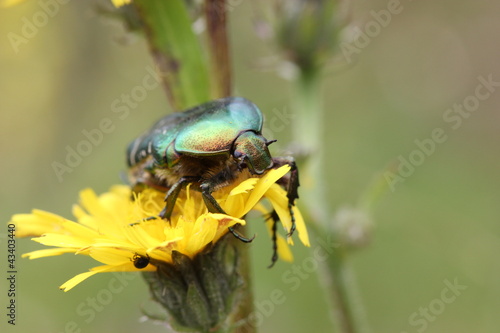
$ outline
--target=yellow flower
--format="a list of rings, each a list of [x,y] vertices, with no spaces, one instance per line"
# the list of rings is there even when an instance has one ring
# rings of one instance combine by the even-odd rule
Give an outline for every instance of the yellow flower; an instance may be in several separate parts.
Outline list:
[[[32,259],[69,253],[88,255],[105,265],[91,268],[88,272],[77,275],[59,287],[66,292],[87,278],[97,273],[119,271],[155,271],[157,265],[163,262],[172,263],[172,251],[177,251],[191,258],[211,244],[215,243],[228,232],[228,227],[246,223],[242,218],[252,209],[267,212],[260,199],[267,198],[278,215],[287,234],[291,227],[291,221],[286,193],[276,182],[290,170],[290,166],[284,166],[278,169],[269,171],[261,178],[249,178],[232,188],[222,188],[213,195],[227,214],[209,213],[199,192],[186,189],[185,194],[178,198],[170,222],[159,218],[158,214],[164,206],[164,193],[149,188],[131,198],[131,189],[127,186],[113,186],[110,191],[98,196],[90,188],[80,192],[80,205],[74,205],[73,212],[77,222],[40,210],[33,210],[31,214],[19,214],[13,216],[11,223],[15,223],[18,237],[34,236],[33,240],[47,246],[55,246],[55,248],[33,251],[22,256]],[[309,240],[303,219],[298,208],[293,208],[299,238],[305,246],[309,246]],[[291,261],[292,257],[286,240],[278,234],[278,252],[281,259]],[[138,259],[143,259],[148,266],[138,269],[133,261]],[[273,221],[267,221],[270,231]],[[288,243],[292,244],[291,238]]]
[[[124,5],[128,4],[132,1],[130,0],[112,0],[112,4],[113,3],[115,7],[120,7]]]
[[[6,7],[8,7],[16,5],[24,1],[25,0],[0,0],[0,2],[1,6]],[[127,4],[131,2],[131,0],[112,0],[112,4],[113,3],[115,7],[120,7]]]

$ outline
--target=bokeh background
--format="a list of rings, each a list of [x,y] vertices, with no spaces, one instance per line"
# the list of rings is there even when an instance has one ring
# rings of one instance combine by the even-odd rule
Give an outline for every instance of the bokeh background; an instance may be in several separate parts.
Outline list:
[[[372,332],[498,332],[500,325],[500,148],[500,91],[495,91],[454,129],[442,118],[447,110],[475,93],[479,76],[500,82],[500,1],[400,1],[403,8],[349,63],[341,61],[330,67],[324,81],[327,132],[323,140],[328,158],[329,201],[335,210],[354,204],[374,176],[395,167],[400,156],[407,159],[417,147],[414,141],[428,139],[435,128],[442,128],[448,137],[412,174],[386,193],[372,212],[375,225],[369,246],[352,254],[352,263]],[[121,180],[120,175],[125,169],[125,145],[170,110],[161,87],[153,89],[126,114],[114,112],[113,104],[141,84],[153,65],[143,38],[126,33],[120,23],[96,14],[94,1],[74,1],[59,5],[55,13],[14,50],[8,33],[21,34],[27,20],[32,22],[42,9],[40,2],[30,0],[16,7],[0,10],[0,185],[1,221],[8,222],[11,215],[39,208],[70,217],[72,204],[77,200],[79,190],[90,186],[99,193]],[[130,275],[123,290],[96,306],[91,319],[89,299],[96,298],[114,276],[104,274],[93,277],[66,294],[57,289],[63,282],[95,265],[89,258],[68,256],[32,260],[17,258],[17,321],[15,327],[6,324],[6,225],[0,228],[0,245],[2,332],[72,332],[71,322],[82,332],[165,332],[161,326],[140,322],[141,309],[149,303],[148,291],[140,275]],[[329,319],[316,270],[306,274],[295,291],[283,278],[296,265],[300,268],[311,252],[296,244],[294,265],[282,262],[267,270],[271,251],[262,223],[254,222],[251,229],[259,235],[251,245],[256,302],[263,316],[261,332],[329,332]],[[291,84],[264,66],[262,60],[276,56],[276,48],[256,37],[254,32],[255,6],[243,0],[231,9],[231,33],[236,93],[255,101],[270,119],[276,110],[293,113]],[[96,129],[104,117],[111,120],[113,128],[71,172],[64,173],[60,182],[52,166],[54,161],[66,164],[67,146],[74,148],[85,138],[82,131]],[[353,1],[352,19],[361,25],[373,19],[369,11],[387,8],[389,1]],[[446,281],[467,287],[450,303],[442,302]],[[291,135],[286,128],[271,130],[277,141],[274,152],[284,151]],[[271,308],[263,306],[275,289],[282,290],[285,300]],[[22,238],[17,243],[17,255],[42,247]],[[422,313],[430,308],[428,318]]]

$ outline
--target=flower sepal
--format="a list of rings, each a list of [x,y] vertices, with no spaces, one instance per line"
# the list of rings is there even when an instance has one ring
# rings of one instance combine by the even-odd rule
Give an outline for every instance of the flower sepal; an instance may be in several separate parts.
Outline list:
[[[231,325],[228,320],[235,308],[237,292],[244,283],[238,271],[237,249],[230,245],[227,234],[214,245],[210,244],[201,252],[192,258],[177,251],[172,252],[172,263],[162,263],[157,266],[157,271],[142,273],[149,286],[152,297],[167,311],[169,319],[168,324],[178,332],[222,332]]]

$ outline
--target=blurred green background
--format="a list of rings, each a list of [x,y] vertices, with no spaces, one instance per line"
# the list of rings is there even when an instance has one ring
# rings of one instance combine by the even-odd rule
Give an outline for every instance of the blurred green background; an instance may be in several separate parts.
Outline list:
[[[475,93],[479,76],[500,82],[500,1],[401,1],[403,10],[355,56],[355,62],[331,67],[324,81],[327,132],[324,139],[329,165],[329,201],[334,209],[353,204],[374,176],[418,149],[414,141],[428,139],[435,128],[442,128],[448,137],[411,175],[384,196],[373,212],[375,225],[370,246],[352,254],[353,266],[372,332],[498,332],[500,325],[500,153],[500,91],[495,91],[454,130],[443,118],[447,110]],[[21,36],[23,26],[43,9],[38,1],[28,1],[16,7],[0,10],[0,82],[1,220],[7,222],[11,215],[39,208],[69,217],[79,190],[89,186],[99,192],[120,181],[120,173],[125,170],[125,146],[169,110],[161,86],[151,90],[126,113],[113,111],[121,97],[142,84],[152,64],[144,39],[126,33],[119,23],[96,15],[92,1],[75,1],[65,4],[14,51],[7,35],[12,32]],[[16,327],[6,324],[6,226],[0,232],[0,254],[2,270],[0,303],[2,332],[66,332],[73,321],[82,332],[165,332],[165,328],[150,323],[140,323],[141,308],[149,302],[148,290],[140,275],[130,275],[125,288],[97,306],[91,317],[80,312],[90,310],[89,299],[103,296],[113,275],[98,274],[66,294],[57,289],[63,282],[95,265],[89,258],[66,256],[29,261],[18,258]],[[261,223],[254,223],[251,229],[259,235],[251,245],[257,308],[263,316],[261,332],[329,332],[328,312],[315,271],[302,278],[296,291],[283,278],[294,265],[300,268],[311,252],[298,244],[294,247],[295,264],[281,262],[267,270],[271,253],[270,242]],[[239,1],[231,10],[231,32],[236,94],[252,99],[271,120],[278,111],[293,113],[290,84],[271,71],[262,69],[262,60],[276,55],[276,49],[256,37],[253,28],[257,13],[252,1]],[[51,165],[55,161],[66,164],[67,146],[75,148],[86,138],[82,132],[97,128],[104,117],[110,119],[113,128],[70,173],[64,173],[60,182]],[[354,1],[352,19],[361,25],[373,19],[369,11],[385,9],[389,1]],[[290,138],[288,129],[269,128],[278,143],[272,146],[276,154],[284,151]],[[443,291],[456,280],[465,287],[452,302],[443,302]],[[23,238],[17,242],[17,255],[42,247]],[[285,301],[271,309],[267,301],[276,288],[284,293]]]

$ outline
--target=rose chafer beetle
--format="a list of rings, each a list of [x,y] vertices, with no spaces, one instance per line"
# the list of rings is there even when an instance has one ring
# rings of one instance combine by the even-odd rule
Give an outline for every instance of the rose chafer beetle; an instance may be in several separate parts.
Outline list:
[[[209,211],[213,213],[225,213],[211,194],[215,191],[230,184],[241,176],[254,177],[264,174],[267,170],[288,164],[292,167],[290,173],[282,178],[279,182],[287,191],[292,224],[289,236],[293,235],[295,224],[292,208],[298,196],[297,190],[299,185],[298,172],[294,160],[289,157],[272,157],[268,149],[271,142],[262,136],[263,117],[261,111],[249,100],[239,97],[228,97],[206,103],[185,111],[171,114],[161,119],[148,131],[131,143],[127,150],[127,160],[129,168],[129,177],[135,192],[140,192],[146,185],[166,192],[165,207],[160,214],[161,218],[170,219],[177,198],[183,188],[191,183],[194,189],[199,190]],[[270,216],[273,220],[273,249],[272,266],[277,259],[276,229],[278,217],[274,211]],[[231,227],[230,232],[245,243],[254,240],[243,237]]]

